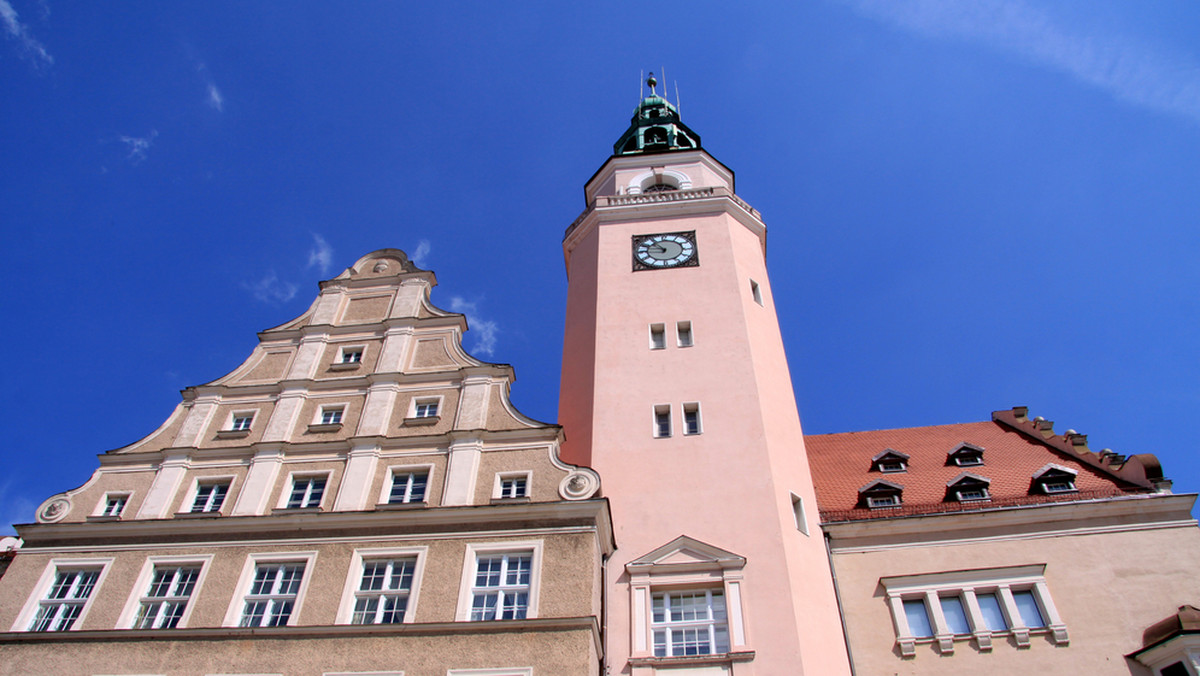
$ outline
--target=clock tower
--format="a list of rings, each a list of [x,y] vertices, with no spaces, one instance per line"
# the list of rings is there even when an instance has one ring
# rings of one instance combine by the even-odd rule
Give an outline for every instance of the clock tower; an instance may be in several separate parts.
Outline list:
[[[610,157],[585,186],[586,209],[565,232],[564,247],[569,282],[559,416],[565,431],[564,460],[598,469],[614,518],[617,549],[606,564],[605,657],[609,675],[701,674],[830,676],[849,673],[848,660],[803,439],[765,262],[766,229],[759,213],[734,193],[734,173],[701,148],[700,137],[681,121],[677,107],[656,94],[652,75],[649,96],[643,98]]]

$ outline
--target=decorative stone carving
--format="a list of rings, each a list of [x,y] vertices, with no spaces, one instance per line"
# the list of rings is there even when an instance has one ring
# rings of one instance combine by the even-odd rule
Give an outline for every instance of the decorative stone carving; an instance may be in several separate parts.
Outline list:
[[[593,497],[598,491],[600,487],[599,477],[595,472],[585,469],[576,469],[571,472],[560,482],[559,489],[560,496],[567,500],[583,500]]]
[[[41,523],[53,523],[62,519],[67,515],[71,508],[71,503],[69,499],[63,496],[55,496],[46,501],[39,509],[36,516],[37,521]]]

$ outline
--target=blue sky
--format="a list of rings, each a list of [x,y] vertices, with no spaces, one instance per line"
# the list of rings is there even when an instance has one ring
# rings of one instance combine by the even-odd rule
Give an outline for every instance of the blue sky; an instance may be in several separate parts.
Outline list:
[[[1200,417],[1200,6],[1192,1],[814,0],[795,3],[339,3],[67,3],[50,0],[0,0],[0,176],[5,374],[0,396],[9,426],[0,445],[0,521],[27,522],[42,499],[86,481],[99,453],[130,443],[155,429],[179,401],[178,389],[216,379],[242,363],[261,331],[304,312],[319,282],[376,248],[401,247],[439,276],[434,303],[469,315],[467,348],[479,357],[515,365],[514,401],[530,416],[555,420],[565,287],[560,236],[583,208],[582,183],[605,161],[635,106],[639,72],[656,70],[711,153],[737,172],[739,194],[762,212],[770,230],[768,261],[805,431],[817,433],[976,421],[1018,403],[1119,453],[1157,453],[1180,492],[1200,491],[1200,458],[1192,426]]]

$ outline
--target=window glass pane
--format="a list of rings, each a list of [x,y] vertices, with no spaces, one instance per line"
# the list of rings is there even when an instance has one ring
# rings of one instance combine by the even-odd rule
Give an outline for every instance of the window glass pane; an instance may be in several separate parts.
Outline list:
[[[924,600],[905,600],[903,604],[910,631],[913,636],[919,638],[933,636],[932,626],[927,613]]]
[[[1189,672],[1182,662],[1176,662],[1161,669],[1161,676],[1190,676]]]
[[[1013,597],[1022,619],[1025,625],[1030,628],[1040,628],[1046,626],[1033,594],[1031,591],[1020,591],[1018,592],[1013,592]]]
[[[990,631],[1004,631],[1009,628],[1004,616],[998,599],[996,594],[978,594],[977,599],[985,625]]]
[[[957,596],[939,598],[941,605],[948,627],[953,634],[970,634],[970,628],[961,598]]]

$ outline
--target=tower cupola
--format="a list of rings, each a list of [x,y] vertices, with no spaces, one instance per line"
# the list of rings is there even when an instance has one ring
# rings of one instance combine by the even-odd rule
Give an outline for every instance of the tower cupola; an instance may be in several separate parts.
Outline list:
[[[701,147],[699,135],[694,132],[681,122],[678,108],[656,93],[657,80],[651,72],[646,84],[650,89],[650,95],[642,98],[633,115],[630,126],[614,146],[614,155],[630,155],[681,150],[693,150]]]

